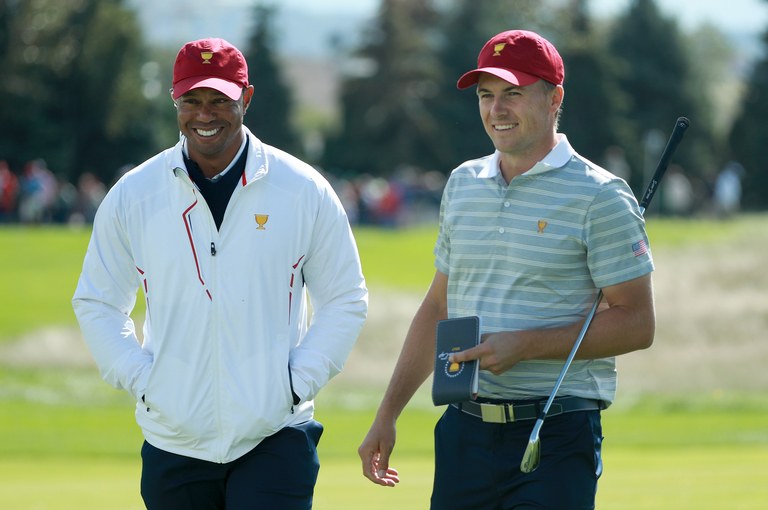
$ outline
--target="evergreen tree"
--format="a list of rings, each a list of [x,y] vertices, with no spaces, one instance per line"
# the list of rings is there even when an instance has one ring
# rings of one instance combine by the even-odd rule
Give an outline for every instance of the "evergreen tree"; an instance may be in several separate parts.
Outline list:
[[[384,176],[390,175],[403,165],[413,165],[428,169],[434,168],[439,147],[439,133],[441,128],[426,107],[426,101],[436,93],[438,70],[435,55],[436,33],[434,27],[437,15],[430,0],[382,0],[379,14],[365,36],[365,41],[353,60],[359,64],[357,75],[347,75],[342,85],[340,131],[328,139],[322,165],[331,172],[367,173]]]
[[[277,11],[275,7],[256,3],[253,10],[254,28],[244,52],[249,68],[249,83],[255,87],[254,95],[244,121],[246,126],[262,141],[298,156],[303,154],[300,139],[292,123],[293,107],[293,100],[290,89],[284,81],[275,51],[274,18]]]
[[[3,41],[8,46],[0,56],[4,71],[0,83],[0,124],[3,128],[0,150],[17,168],[28,160],[42,158],[60,176],[73,180],[87,170],[109,183],[118,168],[151,150],[152,125],[147,121],[148,101],[142,96],[139,69],[142,52],[139,29],[133,12],[125,8],[121,0],[85,0],[73,3],[50,0],[20,0],[5,5],[2,24],[9,29]]]
[[[85,12],[79,14],[82,32],[70,35],[75,38],[82,34],[80,53],[73,63],[72,72],[62,84],[72,101],[64,114],[67,120],[74,123],[74,162],[67,175],[73,178],[86,171],[96,174],[108,183],[113,180],[117,171],[126,164],[139,163],[155,152],[154,143],[158,129],[149,113],[151,108],[148,98],[144,96],[140,71],[147,53],[135,13],[124,6],[122,0],[88,0]],[[69,103],[61,99],[60,91],[56,91],[57,102]]]
[[[675,21],[662,16],[654,0],[632,0],[627,12],[617,20],[610,38],[610,47],[615,56],[621,59],[620,88],[629,95],[630,101],[627,122],[635,128],[634,143],[642,151],[631,151],[632,154],[644,154],[643,159],[631,161],[633,168],[653,169],[668,134],[678,116],[685,115],[691,119],[692,127],[675,155],[675,161],[681,165],[689,176],[705,176],[711,173],[715,164],[713,131],[710,117],[702,103],[705,99],[694,81],[688,54],[681,34]],[[634,183],[640,185],[649,179],[647,175]],[[650,144],[653,132],[658,143]]]
[[[5,61],[10,42],[11,24],[12,20],[15,16],[15,12],[17,9],[17,3],[10,0],[3,0],[0,4],[0,63],[6,62]]]
[[[588,9],[588,0],[571,0],[559,18],[568,23],[561,31],[559,50],[565,64],[565,94],[559,130],[567,135],[570,142],[579,153],[599,164],[606,164],[605,158],[607,149],[617,147],[625,152],[632,149],[632,129],[627,118],[627,99],[617,83],[617,64],[611,56],[602,39],[595,33]]]
[[[768,28],[762,36],[762,40],[764,49],[763,56],[755,65],[746,84],[746,90],[742,103],[741,110],[736,119],[729,136],[729,143],[731,150],[731,158],[742,164],[746,173],[743,183],[743,199],[742,203],[745,208],[758,209],[765,209],[768,205],[768,197],[765,192],[768,188],[768,179],[767,164],[764,157],[765,149],[768,145],[768,129],[766,129],[766,118],[768,118]]]

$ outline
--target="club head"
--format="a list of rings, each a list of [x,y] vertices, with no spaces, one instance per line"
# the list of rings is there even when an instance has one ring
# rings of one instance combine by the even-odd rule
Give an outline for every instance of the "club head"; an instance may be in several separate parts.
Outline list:
[[[529,441],[521,461],[520,468],[521,472],[526,473],[530,473],[538,468],[540,461],[540,440],[538,436],[531,438]]]

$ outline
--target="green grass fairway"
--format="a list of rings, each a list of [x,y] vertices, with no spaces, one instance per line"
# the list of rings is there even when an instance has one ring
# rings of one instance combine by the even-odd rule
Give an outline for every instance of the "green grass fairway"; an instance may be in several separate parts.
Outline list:
[[[105,389],[94,373],[60,371],[47,372],[6,370],[0,379],[3,388],[12,388],[0,401],[0,414],[5,418],[0,423],[0,500],[3,510],[126,510],[143,508],[138,491],[140,434],[132,420],[132,404],[120,393]],[[606,471],[598,489],[598,508],[637,510],[680,509],[712,510],[733,509],[762,509],[768,500],[768,427],[767,398],[684,401],[649,399],[629,409],[610,409],[604,413]],[[419,510],[427,508],[432,476],[432,428],[439,415],[436,409],[419,405],[407,409],[400,419],[397,448],[391,464],[400,470],[402,481],[397,488],[378,487],[363,478],[356,450],[372,419],[378,394],[362,392],[356,400],[361,407],[344,407],[336,397],[347,390],[330,385],[328,394],[318,402],[318,417],[326,427],[320,446],[322,468],[316,491],[316,510]],[[91,385],[91,403],[81,391]],[[40,388],[53,385],[59,390],[44,392]],[[18,392],[23,387],[32,388],[26,395]]]
[[[9,227],[0,227],[0,274],[4,290],[0,295],[0,341],[43,326],[61,324],[75,324],[75,318],[69,303],[79,275],[90,232],[83,230],[72,231],[68,229],[43,227],[37,228]]]
[[[768,479],[765,473],[765,467],[768,460],[768,447],[756,448],[745,446],[740,448],[716,447],[710,449],[646,448],[637,451],[618,449],[606,452],[607,472],[598,485],[597,509],[626,510],[718,510],[725,509],[762,510],[768,500]],[[403,478],[400,485],[395,488],[376,487],[361,476],[359,467],[334,459],[324,462],[316,491],[315,506],[318,510],[350,510],[363,508],[367,510],[422,510],[428,508],[432,471],[431,459],[408,458],[396,463]]]
[[[609,458],[610,463],[598,489],[597,508],[614,510],[689,509],[703,510],[728,509],[758,510],[764,508],[768,500],[768,479],[765,468],[768,457],[768,447],[740,446],[719,446],[689,449],[683,448],[665,448],[621,449]]]
[[[90,458],[84,457],[15,458],[11,459],[0,457],[0,476],[4,480],[0,487],[0,501],[6,510],[141,510],[145,508],[139,494],[140,465],[134,461],[121,458],[99,457]]]
[[[718,447],[710,450],[691,451],[686,449],[627,451],[610,452],[608,470],[598,486],[597,509],[626,510],[720,510],[724,509],[763,510],[768,499],[768,481],[765,474],[768,449]],[[119,458],[97,457],[14,459],[0,457],[0,500],[5,510],[138,510],[144,508],[138,490],[140,467],[138,461]],[[376,487],[363,478],[356,462],[333,458],[323,461],[315,495],[315,510],[423,510],[428,507],[432,468],[431,458],[408,458],[397,463],[404,479],[397,488]]]

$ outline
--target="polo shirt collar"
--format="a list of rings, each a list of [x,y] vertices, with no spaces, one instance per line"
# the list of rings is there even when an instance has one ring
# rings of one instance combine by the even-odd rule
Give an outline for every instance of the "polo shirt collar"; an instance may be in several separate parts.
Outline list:
[[[534,175],[543,173],[558,168],[564,167],[575,153],[574,149],[570,145],[565,134],[557,133],[558,143],[545,157],[522,175]],[[497,150],[487,161],[480,171],[477,177],[484,178],[494,178],[500,175],[500,161],[501,153]]]
[[[244,132],[243,140],[238,151],[226,168],[216,175],[211,178],[206,178],[212,182],[217,182],[233,168],[239,160],[243,152],[247,145],[248,139],[247,133]],[[189,159],[189,155],[186,137],[182,134],[180,134],[180,139],[182,146],[182,153],[186,163],[186,159]]]

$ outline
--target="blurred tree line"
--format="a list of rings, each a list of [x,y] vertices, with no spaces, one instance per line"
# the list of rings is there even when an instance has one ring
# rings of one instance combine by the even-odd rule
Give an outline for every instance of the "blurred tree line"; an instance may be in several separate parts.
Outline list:
[[[674,159],[690,178],[709,183],[728,160],[737,160],[745,167],[744,206],[763,209],[768,203],[768,175],[760,158],[761,148],[768,146],[768,130],[763,128],[768,106],[764,83],[768,80],[768,56],[757,62],[744,85],[745,93],[720,87],[731,72],[732,53],[724,36],[711,26],[688,34],[661,12],[654,0],[630,0],[627,9],[614,19],[597,21],[590,16],[588,0],[381,0],[377,15],[361,29],[361,44],[352,48],[337,48],[340,57],[354,63],[342,77],[338,121],[324,133],[324,150],[310,158],[303,150],[303,128],[293,121],[296,106],[276,52],[274,19],[280,5],[253,1],[252,31],[244,48],[256,94],[246,123],[262,140],[304,157],[333,174],[391,176],[406,166],[447,173],[464,160],[488,154],[494,150],[482,128],[473,91],[456,90],[456,78],[475,66],[478,50],[492,34],[515,27],[538,31],[558,47],[566,63],[565,100],[560,126],[579,153],[610,168],[612,155],[620,154],[634,171],[628,177],[636,191],[645,184],[677,116],[686,115],[693,124]],[[144,39],[134,11],[122,0],[0,0],[0,127],[0,158],[18,169],[26,161],[42,157],[60,177],[72,181],[87,171],[110,183],[121,166],[138,163],[178,140],[173,110],[168,94],[176,48],[151,48]],[[724,95],[735,113],[724,121],[716,115]],[[763,43],[768,49],[768,30]]]

